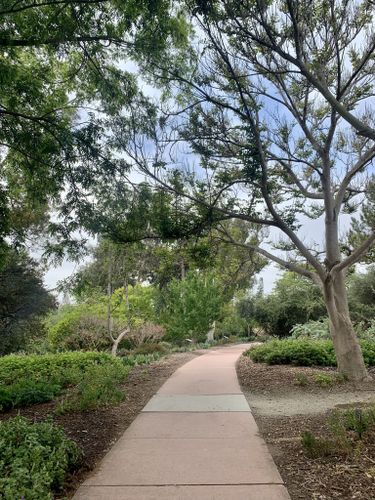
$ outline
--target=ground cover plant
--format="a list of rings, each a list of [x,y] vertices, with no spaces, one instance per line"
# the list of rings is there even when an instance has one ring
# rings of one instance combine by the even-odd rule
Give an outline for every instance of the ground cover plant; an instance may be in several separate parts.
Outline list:
[[[78,465],[81,458],[81,453],[75,442],[67,438],[63,430],[51,422],[33,423],[22,417],[18,416],[0,423],[0,485],[1,497],[5,500],[13,500],[17,498],[28,500],[53,499],[53,493],[63,486],[67,474],[73,467]]]
[[[330,456],[351,455],[349,454],[361,453],[366,441],[369,446],[373,445],[375,426],[375,407],[371,406],[362,408],[354,406],[344,410],[335,410],[327,419],[327,435],[323,437],[315,435],[313,432],[307,430],[302,433],[302,444],[305,451],[311,458],[316,458]]]
[[[102,404],[107,400],[112,401],[112,397],[121,381],[125,378],[129,370],[121,361],[105,353],[87,352],[70,352],[65,353],[42,355],[27,355],[23,356],[11,355],[0,358],[0,409],[5,410],[16,407],[21,407],[43,402],[50,401],[65,392],[77,402],[77,396],[81,402],[88,398],[92,401],[85,404],[89,407],[95,404]]]
[[[298,339],[286,339],[270,341],[262,345],[249,350],[245,353],[255,362],[271,364],[287,364],[303,366],[336,366],[336,357],[332,340],[312,340],[304,338]],[[375,366],[375,343],[367,340],[361,340],[360,344],[364,360],[367,366]]]

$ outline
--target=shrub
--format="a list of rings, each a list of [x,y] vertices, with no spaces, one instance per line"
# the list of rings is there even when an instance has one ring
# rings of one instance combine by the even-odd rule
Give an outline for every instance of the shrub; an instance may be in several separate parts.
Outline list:
[[[360,322],[355,325],[355,328],[357,335],[360,339],[367,340],[373,342],[375,342],[375,320],[371,319],[373,320],[365,322]]]
[[[162,355],[168,353],[170,349],[163,345],[164,344],[156,343],[146,343],[141,345],[134,350],[134,354],[147,354],[158,353]]]
[[[92,312],[86,312],[83,305],[77,306],[67,306],[51,317],[48,329],[48,338],[51,345],[54,349],[69,350],[78,350],[82,349],[91,350],[102,350],[107,349],[110,345],[110,341],[107,330],[107,324],[105,318],[102,318]]]
[[[82,372],[86,370],[89,365],[112,363],[117,363],[116,359],[107,353],[89,352],[65,352],[65,353],[38,355],[10,355],[0,358],[0,380],[3,385],[11,385],[15,380],[19,381],[23,380],[48,381],[60,382],[63,387],[76,380],[76,375],[79,377]]]
[[[161,354],[157,352],[153,352],[155,353],[129,355],[122,358],[122,361],[125,366],[133,366],[145,364],[149,364],[160,359],[161,355]]]
[[[55,349],[66,350],[75,350],[79,349],[90,350],[100,350],[107,349],[111,344],[107,329],[107,317],[108,297],[104,295],[94,295],[88,301],[75,305],[64,306],[55,313],[49,316],[46,322],[48,330],[48,337],[51,344]],[[129,307],[125,306],[124,288],[115,289],[111,297],[111,305],[113,320],[113,332],[124,330],[125,325],[130,325],[135,333],[138,328],[155,320],[155,314],[154,301],[156,292],[154,287],[137,285],[128,287],[129,302]],[[142,333],[147,330],[147,326]]]
[[[322,366],[333,366],[336,362],[332,342],[328,341],[292,340],[287,339],[285,340],[275,340],[247,351],[252,360],[256,362],[263,362],[269,364],[290,364],[304,366],[311,366],[315,365]]]
[[[310,321],[306,323],[302,324],[296,324],[291,330],[291,338],[297,339],[298,338],[307,338],[319,340],[325,340],[330,339],[330,335],[328,322],[328,318],[317,321]]]
[[[334,385],[336,381],[335,377],[333,375],[327,374],[316,374],[314,377],[314,381],[321,387],[330,387]]]
[[[87,371],[94,367],[107,366],[120,370],[124,367],[121,361],[105,353],[73,352],[67,353],[40,355],[26,355],[22,356],[12,355],[0,358],[0,408],[4,410],[14,407],[19,407],[52,400],[65,389],[71,386],[76,386],[82,379]]]
[[[340,455],[344,453],[347,454],[349,451],[349,442],[345,440],[341,439],[332,439],[321,437],[315,437],[310,431],[306,431],[302,433],[302,445],[308,455],[312,458],[316,458],[333,456]]]
[[[129,367],[125,367],[121,362],[115,364],[95,365],[88,367],[77,386],[68,394],[66,399],[61,402],[56,411],[60,414],[70,411],[75,410],[85,411],[106,405],[114,405],[120,403],[124,398],[124,393],[119,386],[124,380],[129,371]]]
[[[148,342],[152,343],[152,345],[159,345],[156,343],[163,338],[165,334],[165,329],[160,325],[149,322],[145,322],[136,327],[131,329],[131,331],[126,338],[135,346],[139,347]]]
[[[342,429],[346,431],[352,431],[356,433],[358,439],[362,439],[364,435],[375,427],[375,407],[365,408],[359,408],[355,407],[342,411],[338,410],[332,414],[330,423],[331,429],[338,433],[342,432]]]
[[[297,373],[295,378],[296,380],[295,384],[301,386],[305,386],[309,385],[309,379],[306,375],[301,373]]]
[[[329,438],[316,437],[309,431],[302,432],[302,444],[307,454],[313,458],[316,458],[341,454],[347,454],[361,450],[361,443],[368,433],[375,429],[375,407],[365,408],[359,408],[355,407],[344,410],[335,410],[330,417],[328,422],[331,435]],[[373,442],[373,437],[371,434],[370,439],[371,445]]]
[[[24,499],[31,500],[50,499],[54,498],[52,492],[62,487],[68,471],[79,462],[81,454],[76,444],[65,436],[63,430],[50,422],[38,423],[30,423],[24,418],[19,416],[0,423],[0,490],[5,500]]]
[[[307,338],[320,340],[326,340],[331,338],[330,336],[328,318],[317,321],[312,321],[302,324],[296,324],[291,331],[291,338]],[[359,339],[375,342],[375,320],[371,320],[370,322],[361,322],[356,324],[355,327],[356,332]]]
[[[269,364],[289,364],[301,366],[336,366],[336,358],[332,341],[328,340],[288,339],[269,341],[261,346],[248,350],[245,354],[251,357],[254,362],[261,362]],[[369,366],[375,366],[375,343],[363,340],[360,343],[365,363]]]
[[[244,337],[248,335],[251,331],[249,323],[243,318],[238,315],[234,309],[230,314],[225,316],[225,317],[222,321],[218,322],[215,334],[215,337],[232,336],[237,336]]]
[[[309,280],[305,278],[290,272],[285,272],[276,284],[272,293],[265,297],[261,296],[252,298],[252,316],[259,326],[269,335],[280,337],[285,337],[289,335],[293,327],[297,324],[303,324],[311,320],[317,320],[326,316],[326,310],[321,292],[318,286],[313,284]]]
[[[0,410],[5,411],[12,408],[23,407],[39,403],[47,402],[52,400],[61,393],[62,389],[60,385],[54,384],[47,384],[44,382],[35,382],[31,380],[29,381],[26,380],[21,382],[13,384],[10,386],[0,387]]]

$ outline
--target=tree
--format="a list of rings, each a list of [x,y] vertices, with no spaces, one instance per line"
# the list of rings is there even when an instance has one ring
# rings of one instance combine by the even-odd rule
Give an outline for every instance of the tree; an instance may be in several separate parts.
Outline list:
[[[161,316],[167,331],[167,337],[180,342],[186,339],[193,339],[199,341],[204,341],[213,321],[219,319],[220,315],[221,309],[225,302],[223,291],[218,282],[212,273],[200,273],[196,271],[190,271],[183,280],[179,280],[175,279],[171,281],[163,294],[164,307]]]
[[[74,350],[81,349],[103,349],[112,348],[122,331],[129,330],[128,338],[133,342],[138,333],[147,339],[147,335],[142,329],[145,325],[149,332],[148,336],[152,337],[149,323],[156,323],[157,317],[154,306],[155,298],[155,291],[152,287],[137,285],[133,287],[130,284],[128,292],[129,307],[126,303],[123,287],[113,290],[110,297],[110,308],[112,323],[110,333],[108,329],[108,296],[100,293],[90,296],[80,303],[61,307],[56,313],[49,315],[47,322],[47,326],[49,334],[49,339],[53,347],[61,349],[70,349]],[[114,352],[116,354],[118,345],[125,336],[124,334],[116,345]]]
[[[56,306],[54,297],[44,288],[41,272],[36,262],[23,252],[8,251],[4,266],[0,271],[0,354],[6,354],[21,349],[25,346],[29,337],[37,336],[42,327],[38,319]]]
[[[0,210],[0,244],[5,245],[5,237],[22,243],[36,214],[40,213],[45,216],[52,204],[56,216],[47,226],[48,234],[54,236],[51,250],[61,257],[65,245],[73,253],[80,251],[80,244],[75,242],[77,225],[71,217],[69,207],[78,195],[76,184],[94,176],[95,165],[100,164],[110,176],[112,158],[101,142],[101,118],[116,113],[138,89],[134,72],[124,68],[126,61],[139,61],[146,56],[161,57],[171,44],[180,44],[186,37],[186,26],[177,6],[172,7],[170,0],[119,1],[113,0],[73,0],[23,1],[3,0],[0,7]],[[78,215],[86,208],[81,204]]]
[[[353,320],[357,323],[361,321],[364,326],[368,327],[375,317],[375,266],[370,266],[364,273],[354,273],[348,277],[348,287],[349,305]]]
[[[128,165],[148,176],[151,190],[156,194],[162,191],[179,201],[173,206],[182,221],[187,212],[194,221],[216,227],[226,242],[250,249],[286,268],[308,278],[318,285],[323,293],[340,372],[354,380],[363,380],[368,376],[350,317],[345,280],[347,270],[362,258],[375,241],[373,225],[362,240],[346,257],[342,255],[339,228],[342,213],[356,210],[360,200],[368,195],[368,180],[365,174],[375,155],[373,116],[368,110],[373,102],[375,76],[374,61],[375,38],[372,17],[373,2],[365,0],[349,2],[344,0],[302,1],[292,0],[267,2],[250,0],[242,2],[214,1],[188,3],[196,30],[190,54],[150,65],[154,77],[166,87],[165,100],[159,116],[154,104],[124,115],[112,123],[113,143],[128,159]],[[269,228],[273,237],[269,243],[261,245],[255,241],[239,242],[227,232],[222,220],[241,219],[256,226]],[[324,218],[324,243],[305,241],[300,229],[303,218],[314,219]],[[175,145],[184,141],[201,164],[198,169],[183,169],[186,156],[177,155]],[[192,222],[185,230],[194,231]],[[154,143],[154,155],[149,154]]]
[[[282,277],[278,280],[272,292],[266,296],[255,296],[247,299],[252,306],[250,309],[250,316],[269,334],[281,337],[290,335],[291,330],[296,324],[305,323],[312,320],[317,320],[326,316],[326,311],[323,298],[318,286],[310,283],[307,278],[291,272],[285,272]],[[246,301],[241,305],[244,308]]]

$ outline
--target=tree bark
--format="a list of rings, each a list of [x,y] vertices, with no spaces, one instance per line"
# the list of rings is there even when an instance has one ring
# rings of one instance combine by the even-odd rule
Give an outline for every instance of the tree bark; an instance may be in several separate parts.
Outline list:
[[[113,340],[112,348],[111,350],[111,354],[116,357],[117,355],[117,353],[118,347],[121,341],[125,336],[125,335],[129,333],[130,329],[128,328],[127,328],[120,333],[117,338]]]
[[[338,370],[351,381],[360,382],[370,378],[367,372],[359,342],[351,321],[349,311],[347,293],[345,282],[345,273],[342,271],[333,276],[330,274],[323,286],[326,306],[329,318],[331,336],[333,341],[337,360]]]
[[[113,327],[112,306],[111,302],[112,296],[112,252],[110,248],[108,255],[109,260],[108,265],[107,291],[107,326],[108,334],[111,340],[114,341],[113,332]]]

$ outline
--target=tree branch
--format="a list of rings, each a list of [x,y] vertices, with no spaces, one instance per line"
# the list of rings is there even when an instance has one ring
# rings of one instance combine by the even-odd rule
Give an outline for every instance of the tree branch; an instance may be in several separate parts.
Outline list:
[[[331,271],[333,274],[337,273],[358,262],[363,255],[375,242],[375,230],[351,255],[334,266],[333,266]]]
[[[375,145],[366,151],[366,153],[361,157],[360,157],[356,163],[345,176],[340,185],[335,201],[335,205],[336,211],[339,211],[340,207],[343,202],[345,195],[347,189],[351,181],[355,176],[359,172],[375,157]]]

